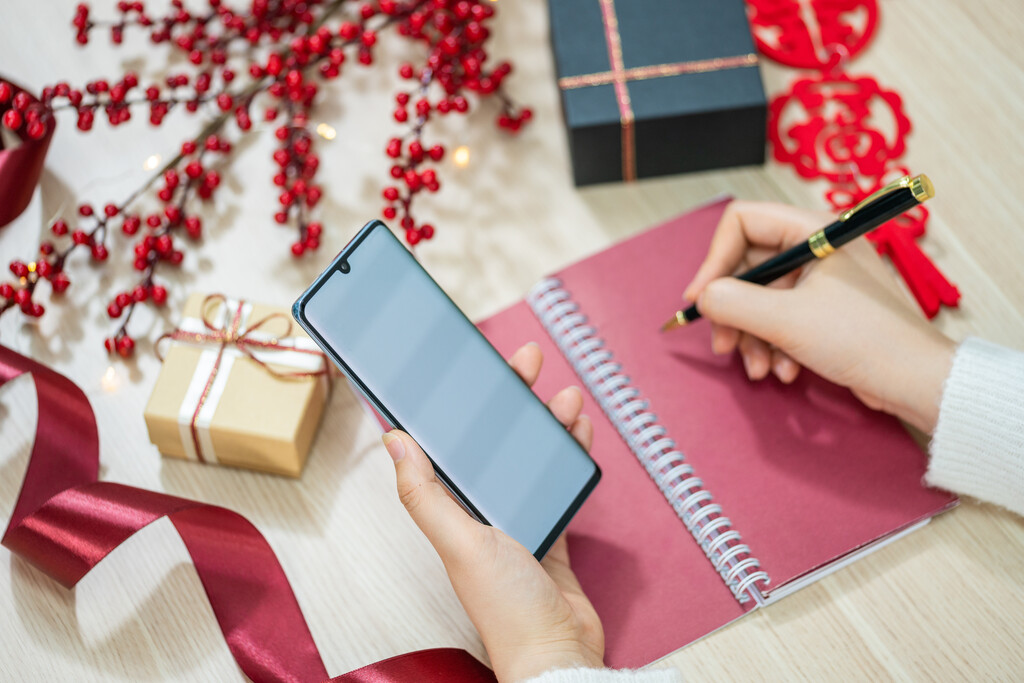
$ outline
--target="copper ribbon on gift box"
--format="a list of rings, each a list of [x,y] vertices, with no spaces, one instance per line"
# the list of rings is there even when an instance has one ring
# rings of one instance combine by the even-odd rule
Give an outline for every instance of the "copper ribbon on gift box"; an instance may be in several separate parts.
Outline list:
[[[235,355],[246,357],[278,379],[297,379],[322,376],[330,378],[326,357],[312,340],[292,337],[293,323],[282,313],[272,313],[252,322],[248,320],[252,306],[245,301],[231,299],[221,294],[211,294],[204,298],[199,319],[185,318],[178,328],[161,336],[156,343],[157,356],[163,360],[159,344],[165,340],[216,348],[199,365],[181,408],[182,441],[187,453],[203,463],[215,457],[209,433],[209,427],[220,396],[225,386],[230,363]],[[286,326],[282,334],[272,335],[260,331],[276,320],[283,320]],[[293,371],[276,370],[273,365],[300,368]],[[216,309],[217,315],[213,316],[210,309]]]
[[[628,82],[633,81],[754,66],[758,64],[758,56],[753,53],[726,57],[626,68],[623,57],[622,44],[614,0],[600,0],[602,19],[609,56],[610,71],[559,78],[559,87],[564,90],[613,84],[620,114],[622,157],[622,177],[625,182],[635,181],[637,176],[635,129],[635,116],[628,87]]]
[[[2,544],[68,588],[72,587],[113,550],[142,528],[165,516],[172,522],[187,548],[232,655],[245,675],[255,683],[385,683],[443,680],[458,683],[495,683],[492,672],[463,650],[447,648],[418,651],[394,657],[330,679],[282,566],[263,536],[247,519],[228,509],[126,485],[98,481],[99,437],[94,414],[82,390],[61,374],[0,345],[0,386],[24,374],[33,377],[38,405],[36,433],[26,474]]]

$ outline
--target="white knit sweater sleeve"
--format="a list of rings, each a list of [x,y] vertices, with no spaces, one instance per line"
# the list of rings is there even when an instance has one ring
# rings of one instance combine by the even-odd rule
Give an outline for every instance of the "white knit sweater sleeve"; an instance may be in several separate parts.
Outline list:
[[[620,670],[579,668],[553,670],[529,679],[522,683],[683,683],[682,674],[676,669]]]
[[[1011,350],[976,338],[969,338],[957,349],[950,374],[945,383],[937,424],[930,447],[931,456],[926,478],[927,484],[967,495],[1003,506],[1024,516],[1024,352]]]

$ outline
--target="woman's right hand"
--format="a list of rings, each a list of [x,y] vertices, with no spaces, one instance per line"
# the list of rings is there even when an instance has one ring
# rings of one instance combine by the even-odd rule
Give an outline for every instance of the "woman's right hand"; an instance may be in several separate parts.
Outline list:
[[[833,253],[766,287],[725,276],[736,275],[799,243],[833,220],[830,215],[772,203],[734,201],[725,209],[706,258],[682,297],[696,302],[700,313],[712,323],[712,349],[720,355],[740,350],[748,376],[758,381],[772,374],[785,383],[793,382],[802,366],[850,390],[869,407],[891,413],[929,434],[935,428],[943,383],[950,371],[955,344],[928,323],[910,299],[899,287],[867,240],[855,240]]]

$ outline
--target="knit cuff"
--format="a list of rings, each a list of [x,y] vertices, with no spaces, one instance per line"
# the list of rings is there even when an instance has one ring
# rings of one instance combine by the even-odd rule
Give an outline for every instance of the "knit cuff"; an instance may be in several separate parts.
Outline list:
[[[937,424],[930,447],[931,458],[925,480],[930,485],[954,491],[1003,506],[1024,516],[1024,354],[975,338],[969,338],[957,349],[950,374],[945,383]]]
[[[681,673],[675,669],[625,670],[578,668],[574,669],[562,669],[549,671],[529,679],[522,683],[682,683],[683,679]]]

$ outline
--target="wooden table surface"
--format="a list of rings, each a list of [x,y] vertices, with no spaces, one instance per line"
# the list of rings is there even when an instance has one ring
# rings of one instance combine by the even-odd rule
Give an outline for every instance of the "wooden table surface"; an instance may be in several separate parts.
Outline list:
[[[220,504],[246,515],[263,531],[280,558],[332,675],[399,653],[436,646],[461,646],[482,659],[485,651],[450,588],[440,563],[395,499],[392,467],[373,425],[343,385],[334,391],[303,477],[297,480],[163,459],[148,440],[141,412],[160,367],[146,342],[129,364],[116,363],[117,390],[103,391],[100,381],[109,364],[101,345],[110,328],[104,311],[111,287],[132,281],[128,262],[93,272],[78,256],[70,266],[75,284],[37,325],[12,314],[0,319],[0,340],[64,372],[88,393],[100,423],[102,478]],[[694,680],[790,679],[1005,680],[1024,677],[1024,519],[969,500],[927,527],[798,593],[662,660]],[[535,109],[535,122],[516,140],[497,134],[488,105],[438,128],[438,140],[470,147],[472,160],[465,170],[444,164],[441,193],[420,203],[418,212],[438,225],[438,236],[419,251],[425,265],[471,317],[484,317],[515,301],[541,276],[719,193],[824,208],[821,188],[778,164],[577,190],[572,186],[547,34],[546,4],[540,0],[499,1],[494,52],[516,62],[510,90]],[[905,163],[930,175],[938,191],[924,247],[964,294],[960,310],[942,312],[934,324],[956,339],[972,334],[1024,347],[1023,211],[1024,4],[989,0],[886,1],[876,42],[849,67],[901,93],[914,126]],[[7,680],[244,680],[229,653],[183,545],[166,519],[130,539],[70,592],[3,549],[0,564],[0,678]],[[140,320],[150,340],[162,332],[190,291],[216,291],[286,305],[367,218],[377,215],[387,164],[382,147],[395,128],[387,114],[395,84],[371,70],[352,69],[325,91],[316,117],[337,127],[337,139],[322,144],[325,237],[321,251],[297,264],[288,252],[291,233],[273,224],[272,137],[267,129],[238,146],[237,157],[225,170],[225,188],[206,212],[207,236],[174,278],[168,317]],[[138,121],[112,132],[104,122],[84,136],[63,116],[48,158],[41,189],[26,213],[0,233],[1,260],[31,255],[45,223],[79,197],[100,203],[123,197],[142,181],[147,156],[171,153],[198,122],[175,115],[159,130]],[[132,38],[117,52],[98,39],[85,50],[74,46],[70,22],[75,0],[41,3],[4,3],[0,9],[0,71],[36,88],[63,78],[77,84],[100,75],[115,77],[127,66],[156,77],[166,54]],[[5,521],[13,507],[29,456],[35,416],[32,382],[19,381],[0,392],[0,513]],[[768,63],[762,70],[769,94],[781,93],[796,72]],[[94,2],[100,15],[111,2]]]

